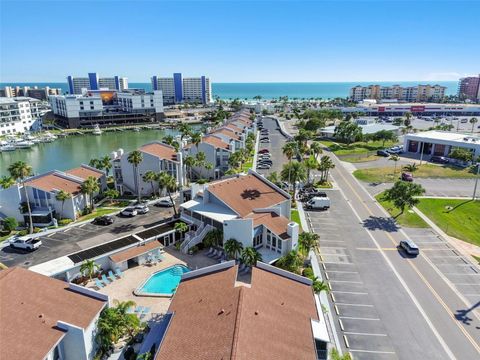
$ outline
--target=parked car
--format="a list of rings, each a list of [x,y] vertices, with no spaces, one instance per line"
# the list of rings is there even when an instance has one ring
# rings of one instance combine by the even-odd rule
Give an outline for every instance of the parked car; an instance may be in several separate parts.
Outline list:
[[[271,152],[267,149],[265,148],[263,149],[262,149],[258,151],[260,154],[268,153]]]
[[[467,123],[468,121],[468,119],[461,119],[461,121],[459,122],[463,123]]]
[[[431,162],[436,163],[446,164],[449,163],[449,159],[443,156],[432,156],[430,159]]]
[[[258,164],[266,164],[271,165],[274,163],[270,160],[261,160],[256,163]]]
[[[262,140],[261,138],[260,143],[270,143],[270,140],[267,138],[263,139]]]
[[[377,152],[377,156],[387,157],[391,156],[390,155],[387,150],[378,150]]]
[[[120,214],[123,216],[129,217],[133,217],[137,215],[137,211],[136,208],[132,207],[128,207],[123,210],[122,210]]]
[[[389,148],[391,149],[385,150],[390,154],[399,154],[403,153],[403,147],[401,146],[395,146],[393,147]]]
[[[114,219],[112,216],[104,215],[105,216],[100,216],[95,218],[93,222],[95,224],[100,225],[104,225],[104,226],[113,224],[114,223]]]
[[[401,180],[409,182],[412,182],[413,180],[413,176],[412,174],[407,172],[403,172],[401,175]]]
[[[306,202],[306,208],[309,210],[326,210],[330,207],[331,203],[329,198],[327,197],[313,197],[313,198]]]
[[[164,199],[157,201],[154,205],[154,206],[159,207],[172,207],[175,205],[168,199]]]
[[[140,205],[135,205],[135,207],[134,207],[138,214],[145,214],[149,212],[149,207],[147,205],[143,204],[138,204]]]
[[[265,164],[258,164],[256,168],[259,169],[270,169],[271,167],[271,165]]]
[[[271,159],[271,155],[268,153],[263,153],[265,154],[261,154],[257,157],[260,159]]]
[[[42,244],[41,240],[36,238],[36,239],[27,236],[23,236],[21,237],[15,237],[11,240],[10,241],[9,245],[11,248],[15,248],[25,250],[30,252],[38,249]]]
[[[419,249],[418,247],[412,240],[408,239],[406,240],[404,240],[400,241],[400,245],[399,243],[400,248],[404,249],[406,253],[410,255],[417,256],[419,253]]]

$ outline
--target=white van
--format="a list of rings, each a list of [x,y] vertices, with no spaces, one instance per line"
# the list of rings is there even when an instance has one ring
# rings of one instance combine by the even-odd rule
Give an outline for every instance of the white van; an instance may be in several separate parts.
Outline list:
[[[325,210],[329,209],[331,203],[329,198],[327,197],[313,197],[313,198],[306,202],[306,209],[311,210]]]

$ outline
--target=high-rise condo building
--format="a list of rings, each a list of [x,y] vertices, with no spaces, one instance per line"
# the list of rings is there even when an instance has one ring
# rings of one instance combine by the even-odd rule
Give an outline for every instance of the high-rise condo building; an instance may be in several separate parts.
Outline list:
[[[458,94],[459,98],[463,100],[480,101],[480,75],[476,77],[467,77],[459,79]]]
[[[174,73],[172,77],[166,77],[152,76],[151,81],[153,90],[161,90],[163,93],[163,100],[165,105],[179,104],[184,102],[191,103],[198,103],[207,104],[212,102],[212,95],[210,79],[207,76],[183,78],[181,73]]]
[[[32,87],[26,86],[22,87],[18,86],[12,87],[14,86],[6,86],[2,89],[0,89],[0,97],[28,97],[33,98],[44,101],[48,100],[48,95],[60,95],[63,91],[59,88],[51,88],[47,86],[43,88],[40,88],[36,86]]]
[[[0,135],[4,135],[22,133],[32,130],[40,130],[42,122],[40,106],[41,102],[36,99],[25,97],[2,97],[0,100]]]
[[[350,99],[354,101],[361,101],[365,99],[375,99],[379,100],[384,99],[396,100],[408,102],[429,102],[441,100],[445,95],[446,87],[438,85],[421,85],[407,87],[403,87],[399,85],[387,86],[374,85],[364,86],[359,85],[350,89]]]
[[[70,94],[82,94],[82,89],[91,90],[98,90],[102,89],[115,90],[124,91],[122,90],[128,89],[128,79],[125,77],[116,76],[110,77],[99,77],[97,73],[89,73],[87,77],[78,77],[68,76],[67,79]]]

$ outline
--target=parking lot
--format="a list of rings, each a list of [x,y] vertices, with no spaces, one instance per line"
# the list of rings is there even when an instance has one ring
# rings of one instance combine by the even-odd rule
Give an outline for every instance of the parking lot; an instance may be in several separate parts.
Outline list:
[[[259,149],[263,149],[265,148],[269,150],[271,155],[272,165],[271,169],[258,169],[257,171],[261,174],[267,175],[275,171],[279,174],[282,169],[283,164],[287,163],[288,159],[283,155],[282,148],[285,143],[285,137],[280,132],[277,128],[277,123],[272,119],[264,117],[263,122],[264,129],[269,129],[269,135],[270,143],[259,143]]]
[[[327,194],[332,202],[332,207],[327,211],[306,211],[306,218],[311,230],[320,235],[320,254],[318,260],[324,273],[324,278],[328,283],[331,290],[330,295],[332,301],[337,329],[341,331],[344,344],[356,359],[398,359],[391,339],[379,314],[374,300],[367,285],[362,278],[358,269],[359,264],[364,266],[378,255],[373,252],[363,251],[362,257],[359,257],[357,248],[371,248],[371,242],[363,233],[362,224],[352,222],[352,217],[346,215],[351,211],[338,190],[327,190]]]
[[[149,213],[131,218],[116,216],[114,224],[106,226],[96,225],[92,223],[88,223],[74,227],[69,227],[64,230],[40,237],[42,245],[39,249],[31,253],[5,246],[0,251],[0,262],[8,266],[21,266],[28,267],[54,259],[68,254],[77,251],[101,244],[142,229],[148,228],[156,225],[162,222],[162,220],[173,215],[173,209],[150,206]]]
[[[446,277],[455,288],[458,294],[462,294],[472,306],[478,303],[480,298],[480,274],[477,268],[442,238],[435,233],[432,229],[422,229],[404,228],[407,235],[419,246],[422,256],[434,266],[442,276]],[[462,317],[462,314],[457,315]]]

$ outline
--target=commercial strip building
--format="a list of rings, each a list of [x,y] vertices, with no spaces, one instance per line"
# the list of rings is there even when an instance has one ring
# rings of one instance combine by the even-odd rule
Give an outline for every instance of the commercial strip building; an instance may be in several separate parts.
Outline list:
[[[125,77],[121,77],[116,75],[112,77],[99,77],[97,73],[88,73],[88,77],[79,77],[67,76],[67,81],[69,90],[69,94],[83,94],[87,90],[113,90],[122,91],[128,89],[128,79]]]
[[[259,262],[252,270],[251,285],[237,282],[237,267],[234,260],[184,274],[165,317],[168,324],[158,340],[158,348],[155,360],[206,359],[313,359],[326,359],[329,338],[323,313],[318,297],[312,291],[311,280]]]
[[[420,84],[420,85],[408,87],[404,87],[399,85],[387,86],[376,85],[362,86],[358,85],[350,89],[350,99],[354,101],[362,101],[366,99],[374,99],[378,100],[387,99],[391,100],[395,99],[399,101],[410,102],[429,102],[438,101],[444,98],[446,87],[438,85],[424,85]]]
[[[18,267],[0,271],[0,331],[0,358],[7,359],[88,360],[92,359],[97,349],[95,341],[96,325],[101,312],[109,303],[109,297],[86,288],[58,280]]]
[[[392,131],[396,136],[400,135],[400,127],[395,125],[389,124],[380,123],[373,119],[364,119],[360,118],[355,120],[356,124],[361,128],[363,135],[372,134],[376,133],[380,131]],[[322,128],[319,133],[321,136],[333,138],[334,137],[335,131],[336,126],[327,126],[329,127]]]
[[[41,103],[39,100],[27,97],[2,97],[0,100],[0,135],[16,134],[20,134],[31,131],[39,130],[42,126],[41,109]]]
[[[480,137],[478,136],[455,133],[440,131],[427,131],[411,134],[406,134],[404,137],[404,152],[421,154],[422,151],[424,155],[448,156],[455,148],[465,149],[472,152],[475,158],[480,157]]]
[[[22,97],[20,96],[34,98],[43,101],[47,101],[49,95],[61,95],[62,91],[60,88],[51,88],[48,86],[43,87],[45,88],[40,88],[36,86],[31,87],[27,86],[20,87],[20,86],[11,87],[13,86],[6,86],[2,89],[0,89],[0,97]]]
[[[42,227],[51,226],[55,224],[56,219],[67,219],[76,220],[82,212],[89,204],[89,200],[88,195],[81,193],[81,185],[89,176],[93,176],[98,180],[101,192],[107,188],[105,172],[84,164],[83,163],[80,167],[63,172],[57,170],[53,170],[46,173],[28,178],[25,183],[25,189],[21,184],[17,183],[6,189],[0,189],[0,218],[13,217],[19,222],[27,224],[29,222],[28,213],[26,206],[21,206],[27,202],[27,193],[31,209],[33,226],[38,227]],[[64,201],[58,200],[56,197],[61,190],[70,194],[71,198]],[[94,197],[99,194],[93,194]]]
[[[153,91],[161,90],[163,94],[163,100],[165,105],[169,105],[185,103],[193,103],[208,104],[212,102],[212,96],[211,83],[209,78],[205,76],[183,78],[181,73],[174,73],[172,77],[160,77],[156,75],[151,77],[152,87]]]
[[[477,76],[467,77],[459,79],[458,93],[458,97],[463,100],[469,100],[475,102],[480,102],[480,75]]]
[[[182,243],[181,251],[185,251],[201,242],[208,231],[215,229],[223,231],[223,242],[233,238],[242,243],[243,247],[254,247],[260,252],[265,262],[271,263],[292,250],[297,248],[298,243],[299,227],[297,223],[290,221],[291,199],[290,195],[254,171],[250,170],[247,175],[240,174],[207,184],[192,184],[188,194],[189,200],[180,205],[181,216],[186,222],[197,225],[197,231]]]
[[[407,112],[417,116],[480,116],[480,105],[474,104],[454,104],[420,103],[378,103],[374,101],[367,101],[352,107],[345,107],[339,108],[344,114],[355,113],[360,114],[360,116],[394,116],[404,116]]]
[[[137,89],[127,89],[122,91],[110,90],[91,90],[86,92],[82,95],[72,95],[50,96],[49,99],[52,110],[58,123],[62,126],[71,128],[86,127],[91,127],[97,124],[101,126],[156,122],[163,118],[163,106],[162,91],[156,91],[150,93]]]

